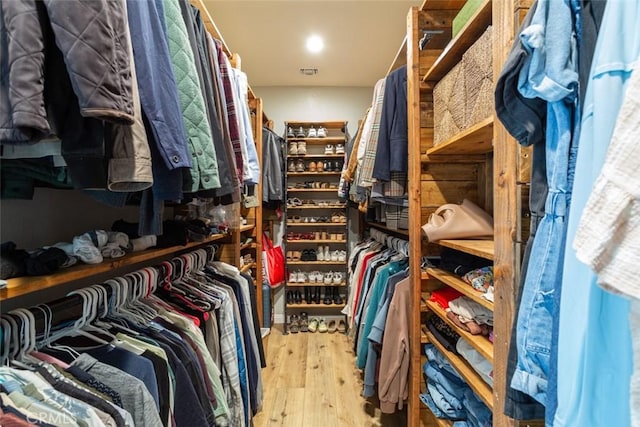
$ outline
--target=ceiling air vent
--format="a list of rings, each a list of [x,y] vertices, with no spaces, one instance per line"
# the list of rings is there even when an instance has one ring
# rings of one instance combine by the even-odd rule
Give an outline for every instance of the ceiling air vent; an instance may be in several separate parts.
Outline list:
[[[300,73],[306,76],[312,76],[318,74],[318,68],[300,68]]]

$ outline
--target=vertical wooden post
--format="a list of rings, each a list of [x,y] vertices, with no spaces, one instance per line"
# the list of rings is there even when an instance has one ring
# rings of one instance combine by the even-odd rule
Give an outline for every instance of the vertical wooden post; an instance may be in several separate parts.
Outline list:
[[[420,401],[418,397],[420,392],[421,373],[420,306],[421,282],[421,227],[420,163],[420,98],[419,53],[418,49],[419,33],[418,7],[411,7],[407,17],[407,37],[406,41],[407,53],[407,74],[408,147],[410,159],[408,163],[409,238],[410,258],[409,276],[411,281],[411,301],[409,309],[411,314],[410,333],[410,358],[409,389],[407,423],[408,427],[420,427]],[[412,154],[418,157],[411,159]]]
[[[520,248],[517,240],[518,230],[519,201],[516,184],[517,174],[516,165],[518,164],[517,145],[496,117],[494,117],[494,233],[495,247],[494,270],[495,301],[494,308],[494,360],[499,361],[494,366],[494,403],[493,426],[498,427],[508,427],[516,425],[513,420],[503,414],[504,399],[507,380],[506,375],[506,364],[513,318],[517,272],[517,266],[520,261]],[[497,80],[512,45],[515,27],[514,0],[493,1],[493,69],[494,82]]]

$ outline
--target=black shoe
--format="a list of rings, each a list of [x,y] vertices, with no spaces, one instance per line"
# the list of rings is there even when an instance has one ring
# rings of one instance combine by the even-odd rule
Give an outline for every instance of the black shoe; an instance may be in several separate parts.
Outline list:
[[[286,303],[289,304],[293,304],[294,300],[293,295],[293,291],[287,291],[286,296]]]
[[[324,295],[325,293],[324,301],[323,301],[325,305],[331,305],[332,303],[332,297],[330,293],[330,287],[325,287],[325,290]]]
[[[309,249],[308,252],[308,261],[317,261],[317,254],[315,249]]]
[[[343,299],[339,291],[339,287],[334,287],[333,290],[333,303],[337,305],[342,305],[343,303]]]
[[[297,290],[296,292],[295,290],[295,303],[297,304],[301,304],[302,302],[302,295],[301,291]]]

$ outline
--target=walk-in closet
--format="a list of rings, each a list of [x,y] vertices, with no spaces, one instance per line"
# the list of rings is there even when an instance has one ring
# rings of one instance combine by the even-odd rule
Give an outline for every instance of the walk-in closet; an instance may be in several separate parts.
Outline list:
[[[34,1],[0,0],[0,426],[127,427],[629,427],[640,426],[640,310],[639,153],[640,33],[640,3],[624,0],[98,0]]]

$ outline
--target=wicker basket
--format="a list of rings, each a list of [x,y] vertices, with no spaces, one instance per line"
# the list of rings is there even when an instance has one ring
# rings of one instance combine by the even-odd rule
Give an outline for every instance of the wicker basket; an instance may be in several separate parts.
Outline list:
[[[462,63],[459,63],[435,85],[433,92],[434,116],[434,146],[446,140],[464,129],[465,103],[463,87],[463,68]]]
[[[466,129],[487,118],[493,114],[494,108],[493,66],[492,61],[492,28],[490,25],[480,38],[464,53],[462,63],[463,63],[465,103],[464,123],[463,128]]]

